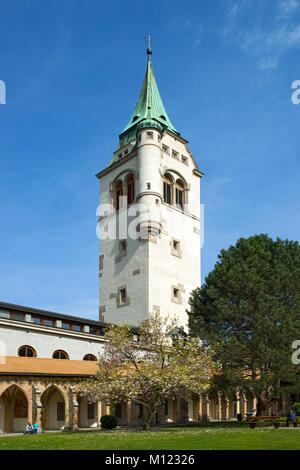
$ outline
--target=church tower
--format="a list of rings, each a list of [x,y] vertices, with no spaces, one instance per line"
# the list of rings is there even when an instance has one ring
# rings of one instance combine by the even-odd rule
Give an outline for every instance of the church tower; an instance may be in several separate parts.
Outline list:
[[[129,122],[119,137],[119,144],[109,165],[97,175],[100,181],[100,197],[98,233],[100,240],[99,272],[100,284],[100,303],[99,310],[100,320],[113,323],[124,323],[134,326],[148,317],[151,312],[159,311],[162,316],[175,315],[179,320],[179,324],[186,327],[188,302],[191,291],[200,285],[200,225],[200,180],[203,175],[199,170],[185,140],[172,124],[164,108],[154,76],[151,58],[152,52],[150,46],[147,50],[148,58],[146,73],[138,101]]]

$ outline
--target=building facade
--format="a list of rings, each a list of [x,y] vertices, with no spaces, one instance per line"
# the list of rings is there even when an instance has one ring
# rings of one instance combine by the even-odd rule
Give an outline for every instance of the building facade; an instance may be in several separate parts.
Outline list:
[[[125,323],[136,326],[140,321],[145,320],[152,311],[159,311],[162,316],[176,316],[181,326],[186,327],[188,302],[191,291],[200,285],[201,274],[200,269],[200,180],[203,175],[198,168],[185,140],[174,127],[166,112],[159,93],[154,76],[151,59],[151,50],[148,49],[148,62],[142,89],[136,106],[128,124],[119,137],[119,144],[109,165],[97,175],[100,181],[100,203],[99,216],[100,251],[99,264],[100,290],[100,305],[99,310],[100,320],[115,323]]]
[[[198,168],[185,140],[173,126],[164,108],[154,77],[151,59],[151,49],[147,49],[148,59],[146,73],[139,99],[128,124],[120,135],[118,147],[109,165],[97,175],[100,182],[99,230],[100,242],[99,270],[100,288],[99,321],[0,302],[0,432],[19,432],[24,430],[27,422],[36,422],[44,429],[99,428],[102,414],[114,412],[120,425],[140,425],[144,409],[132,403],[120,404],[112,410],[109,404],[101,402],[90,404],[76,393],[75,384],[81,379],[93,376],[98,368],[97,360],[105,344],[104,334],[110,323],[126,323],[134,328],[152,312],[159,311],[162,316],[176,316],[181,326],[186,328],[189,293],[200,284],[200,246],[201,242],[200,181],[203,174]],[[218,419],[235,419],[238,413],[244,414],[255,406],[255,398],[237,394],[228,396],[208,392],[192,400],[175,399],[166,401],[161,407],[156,417],[156,424]]]
[[[0,311],[0,432],[22,432],[28,422],[37,422],[44,430],[90,428],[99,428],[101,415],[111,412],[109,404],[101,402],[90,404],[76,393],[76,384],[80,380],[94,375],[98,367],[97,360],[105,342],[104,333],[108,325],[104,323],[1,302]],[[178,399],[165,404],[158,414],[156,423],[163,423],[198,419],[201,415],[199,405]],[[141,425],[143,409],[131,403],[118,405],[113,411],[117,416],[120,425]]]
[[[101,322],[0,302],[0,433],[23,432],[27,422],[36,423],[45,430],[92,428],[99,428],[101,416],[113,412],[118,416],[118,425],[133,426],[142,425],[143,408],[130,402],[121,404],[112,409],[108,403],[102,402],[90,404],[76,392],[76,385],[79,380],[93,376],[98,368],[97,359],[103,348],[105,330],[109,325]],[[166,401],[161,407],[156,417],[156,424],[179,423],[213,419],[235,419],[238,412],[244,413],[256,405],[251,397],[237,396],[226,397],[221,394],[208,393],[189,401],[181,398]]]

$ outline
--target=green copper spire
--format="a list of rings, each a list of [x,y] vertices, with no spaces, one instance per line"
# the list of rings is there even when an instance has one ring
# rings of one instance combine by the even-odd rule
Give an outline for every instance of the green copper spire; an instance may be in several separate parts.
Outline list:
[[[150,120],[154,121],[164,129],[168,129],[174,133],[179,134],[171,122],[165,110],[155,79],[152,66],[151,57],[152,52],[150,46],[147,48],[148,59],[147,68],[141,92],[137,103],[135,109],[129,122],[120,135],[120,144],[123,145],[135,139],[136,129],[138,124],[145,120],[149,121]]]

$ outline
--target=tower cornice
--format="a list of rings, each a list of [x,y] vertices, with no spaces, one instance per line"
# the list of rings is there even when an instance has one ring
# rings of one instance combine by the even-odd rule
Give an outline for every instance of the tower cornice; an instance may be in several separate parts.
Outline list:
[[[133,158],[137,155],[137,150],[134,150],[134,151],[127,155],[128,156],[123,157],[118,161],[114,162],[109,166],[95,175],[99,180],[101,177],[114,170],[125,163]]]

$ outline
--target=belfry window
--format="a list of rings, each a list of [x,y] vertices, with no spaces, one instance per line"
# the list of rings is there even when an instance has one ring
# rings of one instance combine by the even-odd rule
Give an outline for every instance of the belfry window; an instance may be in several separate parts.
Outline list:
[[[179,180],[177,180],[176,185],[176,207],[182,210],[184,209],[184,187],[181,181]]]
[[[115,206],[118,212],[121,207],[121,203],[120,199],[123,195],[123,185],[122,181],[119,180],[116,184],[116,195]]]
[[[167,173],[164,178],[163,185],[163,196],[164,202],[169,203],[167,204],[172,204],[172,180],[171,178]]]
[[[127,205],[133,204],[135,196],[134,185],[134,178],[132,173],[131,173],[127,176],[126,180],[127,190]]]

